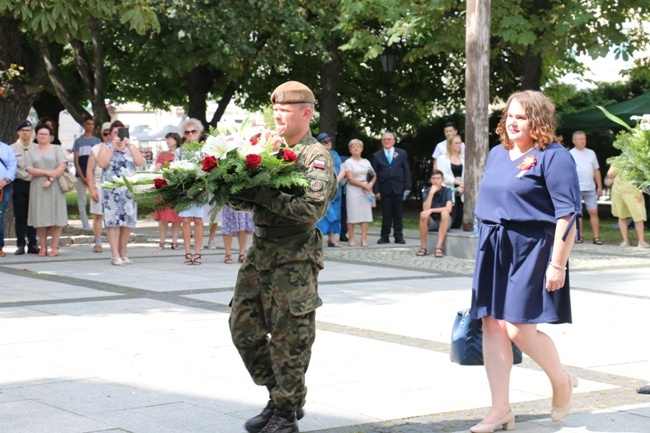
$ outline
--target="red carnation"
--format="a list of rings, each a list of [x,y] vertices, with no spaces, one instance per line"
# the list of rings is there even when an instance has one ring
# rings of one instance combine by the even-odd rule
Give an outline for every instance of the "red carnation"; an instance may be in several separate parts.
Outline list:
[[[515,177],[519,178],[523,178],[521,177],[529,170],[536,165],[537,160],[536,159],[534,155],[529,155],[524,158],[524,159],[521,164],[519,164],[516,168],[521,169],[520,173]]]
[[[529,155],[524,158],[524,159],[521,164],[520,164],[515,168],[526,171],[535,166],[537,161],[534,155]]]
[[[167,181],[163,178],[155,178],[154,181],[154,187],[157,189],[159,189],[167,185]]]
[[[217,162],[215,157],[213,156],[207,156],[203,159],[202,164],[202,170],[206,172],[210,172],[211,171],[215,168],[217,167]]]
[[[261,164],[262,160],[261,156],[260,156],[256,154],[250,154],[246,156],[245,165],[250,169],[254,169],[258,167]]]
[[[293,162],[297,161],[297,157],[295,153],[291,150],[287,149],[285,149],[282,154],[283,159],[288,162]]]

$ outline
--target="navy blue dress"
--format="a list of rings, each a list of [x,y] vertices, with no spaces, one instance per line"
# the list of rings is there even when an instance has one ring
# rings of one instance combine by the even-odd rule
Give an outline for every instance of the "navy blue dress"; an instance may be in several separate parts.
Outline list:
[[[509,151],[500,145],[490,151],[483,179],[480,184],[476,213],[480,220],[478,246],[473,282],[471,316],[476,319],[488,316],[514,323],[572,323],[569,287],[569,274],[567,269],[565,285],[562,289],[548,293],[545,288],[545,274],[551,258],[557,219],[571,215],[569,227],[576,222],[576,217],[581,215],[581,199],[575,162],[568,151],[558,143],[553,143],[542,151],[535,148],[513,161],[509,158]],[[516,167],[529,155],[536,157],[536,164],[519,177],[521,170]]]

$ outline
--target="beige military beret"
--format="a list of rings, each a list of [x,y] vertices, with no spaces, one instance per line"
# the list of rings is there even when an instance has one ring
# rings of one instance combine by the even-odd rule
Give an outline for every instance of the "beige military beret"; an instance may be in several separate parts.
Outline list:
[[[270,99],[272,103],[286,104],[307,103],[315,103],[315,98],[313,92],[305,85],[296,81],[288,81],[277,87],[273,92]]]

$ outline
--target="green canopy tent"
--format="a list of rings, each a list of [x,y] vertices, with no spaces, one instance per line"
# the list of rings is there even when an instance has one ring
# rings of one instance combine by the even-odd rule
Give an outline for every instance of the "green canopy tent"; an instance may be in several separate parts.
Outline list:
[[[586,111],[561,115],[561,129],[565,131],[586,130],[613,128],[619,129],[622,127],[606,117],[600,109],[595,108]],[[641,115],[650,113],[650,92],[626,101],[610,105],[605,107],[610,113],[622,119],[632,127],[637,123],[629,118],[634,115]]]

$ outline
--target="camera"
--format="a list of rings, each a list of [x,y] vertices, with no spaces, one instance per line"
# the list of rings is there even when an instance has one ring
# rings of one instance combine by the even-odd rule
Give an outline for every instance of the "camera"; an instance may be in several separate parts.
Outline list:
[[[124,139],[124,138],[128,138],[130,137],[128,128],[118,128],[118,136],[121,141],[125,140]]]

